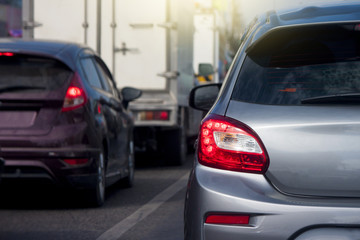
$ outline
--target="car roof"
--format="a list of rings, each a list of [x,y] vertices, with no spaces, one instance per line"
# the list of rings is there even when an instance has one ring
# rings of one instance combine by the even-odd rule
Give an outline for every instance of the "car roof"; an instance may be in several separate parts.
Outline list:
[[[315,5],[302,7],[300,8],[284,9],[277,11],[270,11],[256,17],[252,23],[256,26],[256,32],[252,39],[249,47],[253,47],[254,43],[264,35],[274,30],[281,28],[300,26],[315,24],[319,24],[343,22],[360,22],[360,1],[350,1],[328,2],[324,1]]]
[[[0,52],[5,52],[7,51],[16,53],[29,54],[48,57],[56,59],[64,63],[71,69],[74,71],[76,67],[76,59],[82,51],[85,49],[92,54],[96,54],[89,47],[79,44],[66,42],[43,40],[30,40],[16,39],[4,38],[0,40]]]

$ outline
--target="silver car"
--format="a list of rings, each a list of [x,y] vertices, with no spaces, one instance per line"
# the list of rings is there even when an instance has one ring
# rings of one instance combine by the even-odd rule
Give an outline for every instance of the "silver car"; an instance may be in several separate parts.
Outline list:
[[[214,84],[199,86],[193,89],[190,95],[190,104],[195,108],[209,112],[203,120],[200,128],[194,165],[189,179],[185,205],[185,240],[199,240],[258,239],[275,240],[288,239],[337,240],[360,239],[360,2],[342,2],[336,4],[307,7],[302,9],[267,13],[254,20],[245,33],[238,52],[223,84]]]

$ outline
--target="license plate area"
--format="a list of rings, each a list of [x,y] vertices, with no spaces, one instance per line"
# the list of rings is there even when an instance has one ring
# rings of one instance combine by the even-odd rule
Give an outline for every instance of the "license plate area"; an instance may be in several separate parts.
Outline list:
[[[26,128],[31,127],[34,123],[36,118],[37,112],[35,111],[0,111],[0,128]]]

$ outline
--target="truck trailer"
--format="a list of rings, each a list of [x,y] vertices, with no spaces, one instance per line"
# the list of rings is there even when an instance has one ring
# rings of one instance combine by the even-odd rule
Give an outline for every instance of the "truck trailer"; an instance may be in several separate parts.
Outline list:
[[[130,86],[141,89],[143,93],[141,98],[133,102],[129,106],[135,120],[134,140],[136,152],[157,153],[170,163],[179,165],[184,163],[188,146],[192,147],[190,139],[195,139],[202,116],[201,112],[188,108],[188,95],[191,88],[197,83],[194,71],[194,21],[195,7],[194,0],[76,0],[59,0],[55,1],[41,0],[23,0],[22,7],[23,28],[22,37],[30,39],[52,39],[86,44],[96,50],[110,68],[119,88],[126,86]]]

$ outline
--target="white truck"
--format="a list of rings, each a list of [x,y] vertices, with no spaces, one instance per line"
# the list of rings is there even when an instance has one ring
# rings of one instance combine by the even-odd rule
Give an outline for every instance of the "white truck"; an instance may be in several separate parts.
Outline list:
[[[219,68],[219,59],[220,35],[218,27],[219,25],[219,19],[220,17],[216,9],[206,6],[199,5],[195,10],[194,17],[194,35],[193,39],[194,45],[193,52],[193,67],[196,75],[200,75],[197,80],[204,81],[219,82],[219,76],[218,72]],[[206,80],[202,77],[206,76]],[[210,78],[207,77],[211,74]]]
[[[193,18],[195,9],[193,0],[58,0],[54,1],[44,0],[23,0],[22,4],[23,32],[21,37],[25,38],[62,40],[87,44],[98,52],[108,65],[113,74],[119,88],[126,86],[130,86],[144,90],[142,97],[129,105],[135,119],[135,128],[134,135],[136,152],[153,152],[160,153],[168,161],[174,164],[180,164],[184,162],[189,138],[197,135],[198,127],[203,113],[192,110],[188,106],[188,93],[195,83],[193,64],[194,25]]]

